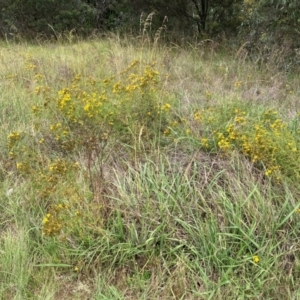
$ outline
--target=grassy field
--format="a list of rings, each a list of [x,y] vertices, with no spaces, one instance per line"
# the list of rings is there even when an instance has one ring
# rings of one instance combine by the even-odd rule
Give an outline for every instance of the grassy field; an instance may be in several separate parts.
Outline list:
[[[300,95],[299,76],[282,73],[270,64],[262,66],[240,55],[241,51],[227,51],[219,45],[211,42],[190,44],[184,47],[173,44],[163,45],[115,38],[77,42],[45,43],[39,45],[2,43],[0,50],[0,181],[0,299],[230,299],[299,299],[300,291],[300,155]]]

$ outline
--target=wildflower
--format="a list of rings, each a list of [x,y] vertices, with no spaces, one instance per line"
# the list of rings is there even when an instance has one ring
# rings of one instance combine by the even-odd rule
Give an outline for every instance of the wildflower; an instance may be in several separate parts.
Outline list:
[[[199,111],[195,113],[194,116],[194,120],[198,122],[201,122],[201,118],[202,120],[201,115],[200,111]]]
[[[113,93],[117,93],[121,91],[122,87],[120,82],[116,82],[113,87]]]
[[[43,220],[43,224],[45,224],[49,222],[49,218],[52,216],[48,213],[44,218]]]
[[[254,255],[253,258],[253,262],[257,264],[258,262],[259,264],[260,259],[258,255]]]
[[[236,117],[235,118],[235,122],[238,123],[245,124],[246,123],[246,119],[243,117],[238,116]]]
[[[19,133],[15,131],[13,132],[8,135],[8,139],[11,140],[16,141],[20,139],[20,133]]]
[[[81,76],[82,75],[78,74],[73,78],[73,82],[77,82],[81,80]]]
[[[23,168],[23,164],[21,163],[16,163],[17,170],[18,169],[22,169]]]
[[[206,148],[210,147],[209,146],[209,142],[207,138],[202,138],[201,141],[202,145]]]
[[[170,110],[171,106],[169,103],[167,103],[163,105],[161,109],[164,111],[168,112]]]
[[[163,133],[165,136],[171,135],[170,134],[171,132],[169,127],[165,129]]]
[[[38,107],[35,105],[31,107],[33,108],[32,109],[33,113],[36,113],[38,111]]]
[[[234,87],[237,88],[241,86],[242,84],[242,82],[241,81],[237,81],[236,83],[235,81]]]
[[[268,169],[265,173],[266,176],[270,176],[272,173],[272,169]]]

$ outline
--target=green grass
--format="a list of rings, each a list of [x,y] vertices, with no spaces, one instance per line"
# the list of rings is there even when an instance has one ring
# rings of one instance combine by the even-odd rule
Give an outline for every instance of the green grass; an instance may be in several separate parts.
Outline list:
[[[0,299],[250,299],[298,299],[300,268],[299,243],[300,217],[299,154],[300,149],[299,104],[300,87],[297,76],[280,73],[275,68],[264,69],[251,62],[239,60],[234,53],[201,44],[187,46],[150,44],[113,37],[100,40],[38,45],[24,44],[3,44],[0,51],[0,89],[0,181]]]

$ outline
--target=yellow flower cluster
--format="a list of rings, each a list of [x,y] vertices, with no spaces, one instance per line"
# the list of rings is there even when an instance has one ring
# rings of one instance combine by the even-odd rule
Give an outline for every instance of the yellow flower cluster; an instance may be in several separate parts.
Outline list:
[[[67,219],[66,217],[68,213],[67,211],[68,209],[68,205],[63,204],[59,203],[61,204],[55,205],[53,206],[45,216],[43,219],[42,230],[42,234],[46,236],[53,236],[58,235],[62,232],[63,227],[67,225]]]
[[[30,168],[27,162],[17,162],[16,165],[17,170],[21,173],[28,173],[30,172]]]
[[[21,136],[21,134],[19,132],[15,131],[11,132],[7,137],[8,142],[7,142],[9,150],[10,149],[14,148],[13,147],[16,143],[16,142],[20,140]]]
[[[86,163],[86,168],[91,168],[95,160],[100,160],[109,152],[107,144],[126,144],[135,143],[137,138],[146,142],[154,136],[168,135],[171,130],[171,126],[178,126],[176,121],[169,122],[172,105],[171,97],[161,89],[159,74],[154,68],[155,64],[142,65],[139,61],[134,61],[120,73],[110,77],[102,79],[87,77],[77,74],[68,86],[64,86],[58,91],[53,91],[43,84],[45,76],[36,72],[33,79],[36,84],[32,92],[43,97],[44,105],[36,104],[31,107],[32,111],[35,116],[34,134],[14,131],[7,136],[8,153],[13,167],[24,176],[28,176],[36,192],[36,198],[50,205],[43,219],[42,231],[44,235],[49,236],[59,235],[63,231],[69,231],[81,214],[81,189],[75,185],[78,174],[79,164],[69,159],[76,152]],[[28,68],[30,63],[35,64],[28,56]],[[57,199],[67,204],[57,204]],[[30,66],[32,70],[38,71]]]
[[[242,82],[240,81],[236,81],[234,84],[234,88],[236,89],[242,86]]]
[[[36,95],[41,95],[45,96],[46,95],[50,92],[51,92],[51,88],[49,86],[45,85],[46,86],[37,86],[35,87],[35,91],[34,91]]]
[[[61,159],[57,159],[56,161],[49,165],[49,170],[50,170],[52,174],[63,174],[67,172],[69,168],[70,163]]]
[[[265,171],[265,175],[279,179],[281,173],[291,174],[287,169],[289,164],[299,165],[300,163],[298,152],[299,150],[299,142],[296,138],[295,130],[290,130],[288,124],[278,117],[278,112],[275,110],[267,110],[259,116],[247,113],[242,109],[234,107],[225,113],[218,108],[209,108],[197,111],[192,115],[195,122],[193,126],[193,134],[200,135],[199,140],[201,147],[209,151],[213,151],[218,149],[224,154],[229,154],[235,149],[247,157],[254,163],[263,167]],[[297,168],[291,167],[296,176],[300,176]],[[205,132],[204,137],[202,132]]]
[[[53,124],[51,128],[56,140],[65,146],[65,150],[70,143],[66,141],[72,137],[66,135],[71,132],[76,136],[87,135],[83,141],[73,139],[71,144],[77,144],[94,150],[104,141],[120,136],[122,141],[132,139],[132,133],[138,135],[143,127],[143,137],[147,137],[160,128],[163,132],[167,132],[168,123],[167,116],[173,106],[169,103],[161,103],[161,99],[157,95],[157,87],[159,83],[158,73],[154,68],[154,64],[146,65],[143,70],[140,66],[140,62],[136,60],[116,76],[112,76],[102,80],[89,79],[85,82],[79,74],[73,79],[71,86],[61,89],[58,93],[57,106],[53,109],[60,111],[63,117],[61,128]],[[65,133],[63,135],[62,127]],[[90,141],[93,141],[92,146]]]
[[[137,89],[143,90],[145,88],[156,84],[157,82],[156,78],[159,74],[158,72],[154,70],[150,65],[146,66],[144,71],[143,74],[139,75],[134,73],[131,73],[125,80],[124,85],[121,81],[117,81],[113,86],[113,93],[116,94],[121,93],[124,91],[131,93]],[[133,64],[132,63],[130,67],[127,71],[137,65],[137,63]],[[103,82],[108,83],[109,79],[107,79]],[[121,74],[125,74],[124,70]],[[155,88],[151,90],[155,91]]]

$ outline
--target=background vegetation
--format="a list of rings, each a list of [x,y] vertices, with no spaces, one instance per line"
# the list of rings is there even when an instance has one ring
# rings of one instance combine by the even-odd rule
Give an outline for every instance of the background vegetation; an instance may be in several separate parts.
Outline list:
[[[158,0],[124,0],[120,1],[110,0],[105,1],[95,0],[68,0],[60,1],[56,0],[48,1],[33,0],[27,1],[16,0],[12,1],[0,0],[0,37],[10,40],[36,39],[40,41],[50,37],[58,39],[63,35],[75,34],[82,36],[93,36],[97,34],[105,34],[107,30],[127,34],[141,34],[145,24],[149,25],[148,33],[152,33],[152,39],[158,27],[162,31],[168,30],[167,39],[181,43],[185,43],[190,40],[209,38],[222,43],[226,42],[237,47],[243,46],[243,52],[255,60],[259,59],[263,62],[272,61],[278,64],[280,68],[287,70],[298,68],[299,64],[299,39],[300,5],[298,0],[228,0],[224,1],[198,0],[175,0],[171,3]]]
[[[300,88],[297,70],[297,1],[174,1],[172,8],[160,1],[121,1],[117,2],[83,1],[1,1],[2,39],[0,46],[0,218],[0,299],[293,299],[300,294],[299,278],[300,183]]]

